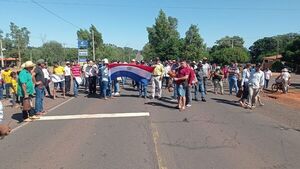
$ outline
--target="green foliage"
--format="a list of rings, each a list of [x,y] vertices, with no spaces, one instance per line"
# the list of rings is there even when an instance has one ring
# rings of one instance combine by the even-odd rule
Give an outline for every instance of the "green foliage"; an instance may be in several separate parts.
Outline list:
[[[203,58],[206,54],[205,55],[206,49],[206,44],[205,46],[204,41],[200,36],[198,27],[195,25],[191,25],[189,29],[186,33],[186,37],[183,39],[182,56],[183,57],[188,60],[199,60]]]
[[[160,10],[159,14],[155,21],[155,24],[151,27],[147,27],[149,43],[151,51],[152,51],[151,56],[144,56],[147,58],[151,58],[153,53],[155,57],[158,57],[163,60],[174,59],[178,58],[180,54],[180,46],[179,33],[177,30],[177,24],[178,22],[176,18],[171,17],[167,17],[165,13],[161,10]]]
[[[252,62],[257,62],[261,61],[262,58],[266,56],[270,56],[270,55],[275,53],[276,55],[277,49],[277,42],[275,38],[271,37],[265,37],[265,38],[255,41],[253,45],[248,49],[250,49],[250,53],[252,57]]]
[[[249,53],[246,48],[243,47],[244,41],[242,37],[236,36],[231,37],[227,36],[222,38],[221,39],[216,41],[216,45],[211,48],[210,51],[210,59],[214,62],[220,64],[228,64],[233,60],[234,60],[240,63],[244,63],[249,61]]]
[[[242,38],[238,36],[228,37],[230,36],[226,36],[222,38],[221,39],[216,41],[216,43],[218,46],[218,47],[222,48],[237,47],[243,48],[244,42],[243,38]]]
[[[270,68],[273,72],[280,72],[284,67],[283,63],[281,61],[277,61],[273,63]]]
[[[103,53],[104,49],[102,35],[97,29],[94,25],[90,25],[92,26],[88,29],[90,30],[82,29],[78,30],[77,33],[77,38],[81,40],[86,40],[89,42],[89,46],[88,48],[89,54],[88,58],[91,59],[92,59],[93,53],[93,34],[94,36],[95,53],[96,59],[99,59],[103,57]]]
[[[286,48],[284,53],[283,54],[283,60],[287,62],[291,63],[291,66],[292,65],[295,70],[296,68],[296,72],[300,72],[299,66],[300,64],[300,38],[295,39],[293,42],[292,42],[288,44]]]
[[[29,43],[29,36],[30,32],[28,31],[26,27],[22,27],[20,28],[12,22],[10,24],[10,35],[13,47],[16,48],[17,48],[18,52],[19,63],[21,63],[21,58],[22,60],[21,53],[24,53]]]
[[[235,47],[233,48],[224,48],[217,50],[216,50],[210,54],[210,56],[213,61],[214,62],[220,64],[230,64],[231,61],[234,60],[240,63],[244,63],[249,61],[249,55],[248,51],[244,48]]]
[[[257,62],[262,60],[263,57],[270,56],[278,54],[281,54],[285,52],[287,45],[296,39],[300,37],[300,35],[296,33],[289,33],[287,34],[274,36],[272,37],[266,37],[258,40],[254,42],[254,44],[249,48],[252,59],[253,62]]]
[[[55,41],[51,41],[43,44],[42,49],[42,55],[43,53],[42,59],[44,59],[49,62],[49,64],[53,65],[53,62],[60,62],[65,60],[64,55],[64,50],[62,44],[59,43]]]

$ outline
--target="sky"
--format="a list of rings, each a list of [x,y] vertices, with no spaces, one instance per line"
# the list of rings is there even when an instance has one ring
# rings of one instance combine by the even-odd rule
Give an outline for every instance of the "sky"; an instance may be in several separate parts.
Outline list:
[[[244,38],[246,47],[250,46],[258,39],[271,36],[293,32],[300,33],[300,0],[0,0],[0,29],[5,33],[9,32],[9,23],[13,22],[21,27],[27,27],[30,32],[30,46],[40,46],[45,42],[52,40],[62,43],[67,47],[77,47],[77,38],[76,33],[79,28],[88,29],[92,23],[102,34],[104,43],[108,43],[123,47],[131,47],[135,49],[141,50],[148,41],[148,34],[146,28],[153,26],[161,8],[167,15],[178,19],[178,30],[182,38],[192,23],[197,25],[200,31],[201,36],[208,47],[214,46],[215,41],[223,37],[237,35]]]

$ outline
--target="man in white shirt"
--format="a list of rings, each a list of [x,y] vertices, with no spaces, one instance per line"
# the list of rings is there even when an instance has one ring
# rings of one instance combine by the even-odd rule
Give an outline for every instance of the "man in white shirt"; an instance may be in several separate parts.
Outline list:
[[[261,64],[259,63],[257,64],[256,65],[255,70],[252,72],[251,73],[248,84],[249,84],[249,89],[248,104],[248,108],[252,109],[256,107],[256,102],[259,96],[259,92],[261,91],[264,86],[264,72],[261,71]],[[263,105],[262,103],[261,105]]]
[[[239,102],[242,107],[245,107],[246,100],[248,99],[249,91],[249,80],[251,72],[250,73],[251,63],[247,63],[245,68],[243,70],[242,74],[242,78],[241,87],[243,91],[242,97]]]
[[[269,81],[272,76],[272,74],[271,70],[268,69],[270,68],[266,68],[265,72],[264,70],[265,80],[265,89],[269,88],[268,87]]]
[[[207,63],[208,61],[209,60],[205,57],[203,58],[203,62],[202,66],[203,65],[202,67],[204,75],[203,77],[204,91],[206,95],[207,92],[207,85],[208,77],[210,77],[211,65]]]
[[[166,62],[164,68],[164,80],[166,83],[165,89],[166,87],[167,89],[169,85],[169,81],[170,77],[168,73],[172,70],[171,69],[170,63]]]
[[[290,84],[290,80],[291,76],[289,73],[287,68],[284,68],[282,71],[281,75],[280,75],[283,80],[282,83],[283,81],[283,92],[286,93],[287,93],[289,84]]]
[[[65,90],[66,94],[70,94],[71,80],[71,66],[69,61],[67,61],[66,64],[65,68],[64,66],[65,74]]]

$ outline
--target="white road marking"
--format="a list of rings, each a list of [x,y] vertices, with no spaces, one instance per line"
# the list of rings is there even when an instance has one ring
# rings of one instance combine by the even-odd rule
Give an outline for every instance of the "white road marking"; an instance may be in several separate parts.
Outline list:
[[[52,108],[47,111],[50,112],[65,104],[70,101],[74,99],[74,97],[71,98],[67,100]],[[24,123],[18,126],[11,130],[11,134],[12,133],[25,126],[30,123],[32,122],[24,122]]]
[[[80,119],[85,119],[102,118],[113,118],[136,117],[146,117],[150,116],[149,112],[138,112],[134,113],[121,113],[103,114],[88,114],[74,115],[70,115],[52,116],[41,116],[39,120],[38,118],[36,121],[40,121],[55,120],[63,120]]]

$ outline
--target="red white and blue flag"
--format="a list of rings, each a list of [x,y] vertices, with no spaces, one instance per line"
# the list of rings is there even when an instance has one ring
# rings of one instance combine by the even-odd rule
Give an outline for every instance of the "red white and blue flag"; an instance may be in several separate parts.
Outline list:
[[[140,82],[144,82],[146,79],[148,82],[151,78],[154,68],[155,67],[146,66],[142,65],[128,64],[109,64],[108,66],[109,70],[109,73],[111,80],[114,80],[118,78],[119,77],[128,77],[135,81]]]

